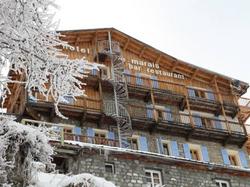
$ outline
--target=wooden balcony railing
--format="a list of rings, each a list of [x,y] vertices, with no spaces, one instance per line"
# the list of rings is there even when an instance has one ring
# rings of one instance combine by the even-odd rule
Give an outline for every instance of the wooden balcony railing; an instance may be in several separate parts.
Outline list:
[[[75,100],[71,97],[64,97],[60,103],[59,103],[60,105],[76,107],[80,108],[89,109],[87,110],[101,111],[102,105],[102,103],[100,99],[96,99],[89,97],[76,97],[76,100]],[[29,97],[28,100],[29,103],[52,103],[54,102],[52,98],[53,97],[49,97],[47,102],[46,99],[43,95],[38,93],[38,92],[33,93],[34,97]]]
[[[59,141],[63,144],[65,140],[81,142],[86,143],[98,144],[103,145],[118,147],[120,145],[119,144],[118,140],[108,139],[109,138],[96,137],[92,137],[81,134],[75,134],[74,131],[75,127],[74,125],[64,124],[60,124],[47,122],[34,120],[27,119],[23,119],[22,122],[23,124],[37,126],[44,126],[48,128],[49,130],[48,136],[49,135],[51,139],[51,140],[55,140]]]
[[[208,90],[191,87],[189,87],[183,84],[168,81],[158,80],[147,77],[140,77],[133,75],[125,73],[124,72],[124,76],[126,81],[129,86],[137,87],[139,88],[152,89],[155,91],[159,91],[171,94],[175,94],[184,95],[188,94],[189,99],[194,100],[194,99],[205,102],[211,103],[219,103],[220,99],[219,100],[219,95],[221,95],[222,100],[223,104],[228,105],[238,105],[237,101],[235,101],[233,94],[219,93],[212,90]]]
[[[250,98],[241,97],[238,102],[239,102],[239,106],[243,107],[250,108]]]
[[[105,138],[97,137],[93,137],[81,135],[77,135],[70,133],[64,133],[64,142],[65,140],[76,141],[86,143],[90,143],[94,144],[105,145],[109,146],[118,147],[119,145],[119,144],[118,140],[114,140]]]
[[[171,82],[159,80],[143,77],[138,77],[134,75],[126,74],[124,74],[127,84],[135,87],[150,88],[157,90],[165,91],[170,93],[174,93],[182,95],[185,95],[185,85],[172,82]]]
[[[228,121],[217,118],[207,117],[196,114],[194,114],[190,115],[182,112],[178,113],[172,112],[168,110],[162,110],[154,109],[152,105],[147,106],[135,105],[131,105],[130,103],[129,108],[130,114],[132,119],[138,120],[151,121],[158,123],[174,126],[188,126],[193,127],[199,129],[204,129],[212,131],[217,131],[229,133],[229,132],[233,133],[242,134],[245,134],[243,126],[240,123],[232,121]],[[193,126],[192,124],[193,121]]]

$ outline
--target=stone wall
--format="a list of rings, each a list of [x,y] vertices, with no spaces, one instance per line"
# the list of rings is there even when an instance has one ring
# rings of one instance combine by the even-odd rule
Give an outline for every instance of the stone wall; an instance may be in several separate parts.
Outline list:
[[[250,177],[245,177],[233,176],[229,174],[224,174],[213,171],[213,169],[207,170],[207,171],[196,169],[197,165],[194,164],[193,167],[184,167],[178,166],[172,163],[166,164],[158,163],[146,158],[142,159],[135,159],[130,157],[126,158],[118,158],[114,155],[108,155],[101,151],[94,154],[92,150],[91,156],[87,151],[81,153],[78,157],[68,159],[69,171],[75,174],[87,172],[114,182],[117,187],[146,187],[145,169],[150,169],[157,170],[161,172],[163,184],[169,187],[216,187],[215,180],[218,179],[222,179],[231,183],[231,187],[250,187]],[[115,173],[109,173],[105,172],[105,163],[113,163],[115,168]]]

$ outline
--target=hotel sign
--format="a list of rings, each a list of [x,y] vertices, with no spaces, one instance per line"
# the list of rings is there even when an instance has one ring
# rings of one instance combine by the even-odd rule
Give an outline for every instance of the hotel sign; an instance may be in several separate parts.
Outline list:
[[[184,80],[185,78],[183,74],[175,73],[176,72],[171,72],[163,70],[160,69],[160,65],[157,63],[150,62],[144,61],[139,60],[131,59],[132,60],[128,62],[128,68],[131,70],[142,72],[144,68],[146,71],[146,73],[154,74],[156,75],[170,77],[178,79],[180,79]]]

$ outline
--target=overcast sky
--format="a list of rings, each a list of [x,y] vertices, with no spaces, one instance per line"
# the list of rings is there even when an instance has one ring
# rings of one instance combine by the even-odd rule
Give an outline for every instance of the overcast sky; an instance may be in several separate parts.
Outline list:
[[[185,61],[226,75],[250,83],[250,62],[249,58],[250,52],[250,0],[152,0],[72,0],[58,0],[54,1],[60,6],[56,18],[60,20],[59,30],[76,29],[85,29],[96,28],[113,27],[154,47],[177,58]]]

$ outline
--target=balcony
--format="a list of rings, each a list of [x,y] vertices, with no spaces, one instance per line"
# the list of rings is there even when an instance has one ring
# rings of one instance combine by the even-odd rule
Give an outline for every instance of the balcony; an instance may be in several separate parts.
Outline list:
[[[184,102],[185,93],[186,89],[185,89],[184,85],[171,82],[163,81],[150,78],[143,77],[139,77],[125,73],[124,75],[128,88],[129,95],[135,97],[143,97],[146,102],[151,99],[151,90],[152,92],[155,100],[161,101],[165,101],[167,100],[179,103],[180,104]]]
[[[183,110],[187,107],[185,98],[189,99],[190,107],[193,110],[201,111],[214,113],[217,116],[222,114],[222,103],[226,114],[230,116],[235,117],[238,112],[238,105],[236,101],[234,101],[234,96],[229,94],[219,93],[215,92],[212,90],[206,90],[206,89],[190,87],[185,85],[172,82],[158,80],[151,78],[147,77],[140,77],[130,74],[124,73],[125,78],[128,88],[129,96],[137,98],[138,97],[143,98],[145,102],[149,101],[153,95],[155,101],[160,103],[161,102],[173,102],[178,104],[180,109]],[[222,100],[220,101],[220,95]]]
[[[78,142],[87,143],[111,146],[116,147],[120,146],[118,140],[105,138],[99,137],[95,137],[91,136],[83,135],[85,133],[81,133],[82,129],[73,125],[65,124],[60,124],[41,121],[34,120],[28,119],[24,119],[23,118],[22,123],[28,125],[38,126],[42,125],[48,128],[49,130],[50,141],[53,142],[53,141],[60,142],[62,143],[60,144],[64,144],[65,141],[74,141]]]
[[[59,104],[59,109],[64,115],[74,117],[82,117],[80,116],[90,117],[94,118],[100,116],[102,108],[102,103],[100,99],[97,99],[89,97],[79,97],[75,98],[78,100],[75,100],[71,97],[63,97],[61,102]],[[47,102],[45,98],[45,97],[37,92],[33,93],[33,97],[29,97],[27,100],[27,107],[33,110],[40,112],[46,112],[50,114],[48,116],[52,115],[55,111],[54,110],[54,103],[53,98],[49,97]],[[90,114],[91,115],[86,115],[86,114]]]
[[[150,106],[135,105],[130,104],[129,109],[131,117],[133,127],[136,127],[140,129],[152,131],[158,131],[167,133],[173,135],[180,135],[187,138],[194,138],[208,140],[216,140],[224,144],[228,143],[232,143],[237,144],[240,146],[246,141],[246,134],[243,125],[237,122],[231,121],[222,120],[218,118],[214,117],[208,117],[202,116],[195,114],[190,115],[181,111],[177,113],[166,110],[160,110],[154,109],[152,105]]]
[[[250,99],[248,98],[241,97],[238,102],[239,102],[240,112],[239,118],[244,122],[246,122],[250,116]]]

